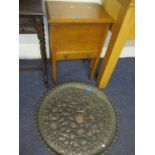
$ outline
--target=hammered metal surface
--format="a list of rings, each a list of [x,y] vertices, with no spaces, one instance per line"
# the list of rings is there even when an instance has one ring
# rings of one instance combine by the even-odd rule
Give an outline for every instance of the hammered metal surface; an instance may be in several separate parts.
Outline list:
[[[38,105],[37,110],[36,120],[37,130],[43,141],[46,145],[50,149],[62,155],[92,155],[100,153],[104,153],[111,145],[115,137],[116,133],[117,123],[115,110],[105,94],[96,88],[90,85],[81,83],[75,83],[71,83],[63,84],[52,89],[47,92]]]

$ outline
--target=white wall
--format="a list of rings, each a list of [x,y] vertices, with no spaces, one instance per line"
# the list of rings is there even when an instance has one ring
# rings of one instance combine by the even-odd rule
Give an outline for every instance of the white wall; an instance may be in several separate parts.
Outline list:
[[[20,35],[19,36],[19,58],[22,59],[35,59],[40,58],[40,51],[39,42],[36,34],[22,34]],[[134,41],[128,41],[123,49],[121,56],[122,57],[134,57],[135,55]],[[49,47],[48,34],[48,30],[47,19],[45,16],[44,20],[45,30],[46,47],[48,58],[49,56]],[[99,3],[102,1],[98,0],[58,0],[60,1],[64,1],[87,2],[92,2]],[[105,53],[107,46],[108,43],[110,38],[110,31],[105,42],[105,47],[103,49],[102,54],[101,56],[103,57]],[[58,1],[56,0],[51,0],[54,1]]]

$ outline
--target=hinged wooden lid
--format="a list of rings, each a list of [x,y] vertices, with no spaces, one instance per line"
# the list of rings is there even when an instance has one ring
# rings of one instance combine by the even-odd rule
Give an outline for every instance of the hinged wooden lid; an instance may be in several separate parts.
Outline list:
[[[48,22],[51,23],[113,23],[114,21],[112,18],[105,10],[102,6],[96,3],[92,3],[68,2],[53,2],[47,1],[46,4],[46,6],[48,14]]]

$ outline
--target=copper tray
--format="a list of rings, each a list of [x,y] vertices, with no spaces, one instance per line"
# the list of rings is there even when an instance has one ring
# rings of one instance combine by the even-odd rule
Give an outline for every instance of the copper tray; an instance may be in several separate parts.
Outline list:
[[[102,154],[106,152],[111,146],[114,141],[116,136],[117,126],[117,118],[115,110],[113,106],[107,96],[101,91],[95,87],[88,84],[82,83],[73,82],[69,83],[63,84],[47,91],[40,101],[37,107],[36,116],[36,127],[37,131],[40,136],[42,141],[47,147],[51,151],[61,155],[91,155]]]

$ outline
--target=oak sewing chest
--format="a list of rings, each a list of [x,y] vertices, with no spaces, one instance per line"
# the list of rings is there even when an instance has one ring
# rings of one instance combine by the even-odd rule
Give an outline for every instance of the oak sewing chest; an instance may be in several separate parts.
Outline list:
[[[96,3],[91,3],[69,2],[55,2],[47,1],[46,6],[48,17],[49,28],[50,44],[51,63],[52,65],[52,80],[56,82],[56,65],[57,61],[63,60],[80,59],[91,59],[90,72],[89,78],[92,79],[94,75],[101,54],[105,39],[106,39],[107,33],[111,25],[114,21],[110,15],[106,12],[103,6]]]

